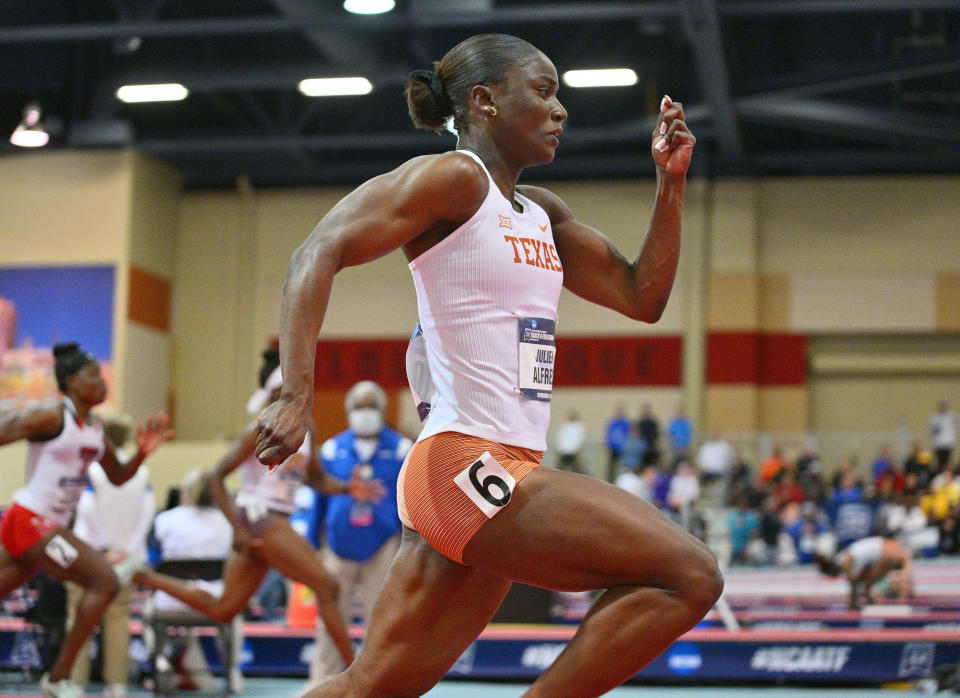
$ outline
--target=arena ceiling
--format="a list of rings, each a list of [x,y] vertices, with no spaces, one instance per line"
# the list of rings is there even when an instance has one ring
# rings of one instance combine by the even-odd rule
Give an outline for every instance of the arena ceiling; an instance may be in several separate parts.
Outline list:
[[[562,87],[560,96],[570,115],[555,163],[529,172],[536,179],[633,177],[650,175],[649,131],[663,92],[683,102],[698,140],[696,167],[701,176],[960,172],[960,0],[678,0],[553,2],[532,0],[398,0],[393,12],[377,16],[350,15],[337,0],[14,0],[0,3],[0,127],[9,133],[18,125],[25,103],[37,101],[52,137],[48,149],[133,146],[176,165],[189,188],[232,186],[244,174],[254,186],[289,186],[356,182],[389,169],[411,156],[451,148],[455,139],[412,130],[400,91],[410,70],[427,67],[457,41],[476,32],[508,32],[530,40],[553,59],[560,72],[573,68],[632,67],[640,77],[634,87],[579,89]],[[310,98],[296,89],[302,78],[365,75],[375,87],[365,96]],[[191,94],[180,102],[125,104],[114,97],[118,85],[179,81]],[[0,155],[16,150],[3,137]]]

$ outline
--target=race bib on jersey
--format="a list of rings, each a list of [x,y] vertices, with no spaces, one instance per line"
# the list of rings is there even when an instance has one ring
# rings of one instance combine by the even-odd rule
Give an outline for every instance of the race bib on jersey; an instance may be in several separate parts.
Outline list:
[[[518,323],[518,337],[519,367],[518,386],[522,397],[532,400],[547,401],[551,399],[555,359],[555,321],[543,318],[519,318]]]
[[[455,477],[454,481],[458,486],[488,518],[492,518],[509,502],[516,484],[515,478],[488,452],[484,452],[480,458]]]
[[[72,514],[75,509],[80,498],[89,483],[88,477],[85,474],[79,477],[61,477],[58,483],[58,487],[56,491],[53,507],[55,511],[59,512]]]

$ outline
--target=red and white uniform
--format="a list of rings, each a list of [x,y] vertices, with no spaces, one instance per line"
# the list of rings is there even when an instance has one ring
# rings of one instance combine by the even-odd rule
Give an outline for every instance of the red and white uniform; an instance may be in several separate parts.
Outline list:
[[[93,463],[99,461],[104,452],[104,433],[100,422],[80,423],[76,415],[76,410],[69,398],[63,398],[63,427],[59,435],[48,441],[28,443],[27,480],[26,485],[13,494],[14,502],[36,514],[52,521],[62,527],[68,526],[76,508],[79,498],[88,485],[87,469]]]
[[[264,508],[278,513],[291,514],[296,508],[295,498],[297,490],[306,481],[306,469],[310,461],[312,449],[312,440],[309,431],[298,450],[273,469],[269,469],[252,454],[241,464],[241,487],[236,497],[236,507],[259,509]]]
[[[435,390],[419,441],[448,430],[537,451],[545,451],[555,351],[553,341],[563,274],[548,215],[540,206],[518,193],[514,197],[524,210],[517,212],[488,175],[490,192],[475,214],[465,223],[409,264],[413,277],[428,363]],[[460,150],[462,154],[484,165],[475,153]]]

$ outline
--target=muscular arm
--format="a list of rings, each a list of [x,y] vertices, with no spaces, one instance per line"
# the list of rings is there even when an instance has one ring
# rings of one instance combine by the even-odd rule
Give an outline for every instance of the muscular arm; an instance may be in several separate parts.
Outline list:
[[[521,188],[523,193],[541,205],[549,215],[556,245],[564,271],[564,286],[582,298],[617,311],[633,319],[654,323],[660,318],[669,298],[678,264],[680,246],[681,212],[687,172],[696,139],[685,124],[682,105],[664,97],[651,140],[651,152],[657,170],[657,190],[652,218],[639,253],[633,262],[629,262],[606,237],[593,228],[578,221],[563,201],[548,191],[532,187]]]
[[[302,441],[313,398],[313,379],[316,339],[324,318],[334,275],[341,269],[373,260],[440,228],[452,229],[468,219],[482,203],[488,184],[478,165],[463,156],[450,153],[413,159],[392,172],[368,181],[338,203],[320,222],[304,243],[294,252],[288,268],[281,308],[279,341],[284,380],[280,399],[266,410],[259,420],[260,436],[256,454],[264,463],[277,464],[295,450]]]
[[[566,204],[557,196],[546,190],[533,187],[521,187],[522,193],[542,206],[550,217],[554,238],[564,271],[564,286],[584,299],[614,310],[634,319],[652,323],[659,319],[670,295],[679,260],[681,211],[685,179],[658,173],[657,197],[650,225],[638,255],[632,262],[628,261],[607,237],[592,227],[577,220]]]
[[[37,406],[18,412],[14,411],[0,416],[0,446],[24,439],[29,440],[47,439],[55,436],[63,429],[63,409],[60,404],[47,404]]]
[[[252,424],[233,443],[230,448],[215,465],[208,484],[211,497],[215,503],[219,507],[235,530],[242,526],[236,510],[226,490],[224,481],[226,477],[240,466],[246,458],[253,454],[256,443],[256,430]]]

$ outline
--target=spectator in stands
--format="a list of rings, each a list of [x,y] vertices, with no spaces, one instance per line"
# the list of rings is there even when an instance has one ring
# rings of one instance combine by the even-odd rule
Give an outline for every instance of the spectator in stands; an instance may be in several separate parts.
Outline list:
[[[582,473],[581,460],[582,451],[586,443],[587,434],[586,427],[575,410],[571,410],[568,414],[566,419],[559,424],[554,434],[554,446],[558,454],[558,469],[568,471]]]
[[[948,516],[951,508],[960,505],[960,484],[956,480],[953,472],[949,467],[931,481],[928,493],[921,498],[921,506],[931,522],[937,524]]]
[[[775,505],[775,510],[781,510],[788,502],[801,503],[805,500],[805,493],[803,487],[797,482],[793,468],[788,467],[782,471],[778,480],[774,485],[772,495],[772,499]]]
[[[878,486],[881,479],[883,478],[894,469],[894,464],[890,452],[890,448],[888,444],[883,444],[880,449],[871,466],[871,470],[873,482]]]
[[[957,440],[958,424],[957,415],[949,410],[947,402],[941,401],[938,405],[937,410],[929,417],[928,429],[936,458],[936,466],[938,471],[942,471],[950,461]]]
[[[618,476],[615,483],[619,487],[647,501],[651,501],[653,494],[653,485],[652,481],[648,480],[641,471],[642,463],[638,461],[630,468],[624,468]],[[652,466],[647,466],[644,471],[652,469]]]
[[[858,474],[852,469],[847,467],[842,470],[841,480],[828,501],[826,507],[833,528],[836,534],[838,550],[854,541],[871,535],[874,530],[875,507],[871,502],[865,501],[862,490],[858,483]]]
[[[796,460],[796,477],[797,481],[803,483],[811,474],[820,472],[821,468],[821,464],[818,456],[812,447],[808,444],[804,444]]]
[[[375,479],[383,483],[385,495],[377,502],[356,499],[348,493],[329,497],[327,502],[322,557],[325,568],[339,584],[339,608],[345,624],[349,627],[353,614],[354,598],[360,595],[363,622],[367,622],[390,565],[400,544],[401,524],[397,511],[397,477],[412,444],[410,440],[386,424],[384,417],[387,401],[385,392],[377,383],[368,380],[359,382],[349,389],[345,399],[349,428],[323,443],[320,452],[324,469],[335,477],[348,481],[355,474],[364,481]],[[314,659],[311,663],[309,689],[344,669],[343,661],[324,626],[318,623]]]
[[[646,443],[647,447],[645,454],[645,464],[651,464],[656,463],[660,461],[660,448],[659,444],[660,432],[660,427],[659,422],[653,412],[652,407],[649,403],[645,403],[642,408],[641,412],[641,416],[638,423],[641,436]]]
[[[233,528],[222,512],[213,501],[207,479],[201,469],[195,468],[186,473],[179,489],[179,504],[158,514],[154,520],[150,560],[155,564],[163,560],[187,560],[226,559],[232,551]],[[193,611],[190,607],[163,591],[155,591],[150,602],[157,611]],[[214,581],[194,580],[187,582],[190,586],[199,588],[214,596],[222,596],[224,589],[223,579]],[[242,677],[237,661],[228,682],[231,691],[235,693],[242,691]],[[239,615],[234,631],[234,657],[239,658],[239,648],[243,645]],[[162,638],[153,638],[153,642],[160,642]]]
[[[75,535],[93,548],[101,552],[109,564],[117,564],[129,557],[146,559],[147,539],[155,511],[155,499],[146,466],[141,466],[129,480],[118,486],[111,483],[101,465],[95,462],[88,470],[89,485],[79,499],[73,529]],[[123,585],[101,618],[101,649],[103,681],[107,684],[103,696],[126,696],[129,671],[130,610],[134,588],[128,583]],[[104,431],[117,449],[122,449],[128,440],[132,421],[128,418],[112,417],[104,420]],[[81,649],[71,671],[71,680],[83,689],[90,677],[89,639]],[[72,624],[84,591],[82,586],[68,582],[68,625]]]
[[[669,486],[667,497],[668,508],[676,515],[677,520],[684,518],[700,497],[699,481],[690,464],[685,461],[680,461],[677,465]]]
[[[672,457],[675,462],[681,459],[689,459],[692,455],[691,451],[693,439],[693,422],[685,412],[684,404],[680,402],[675,414],[668,424],[668,434]]]
[[[718,506],[724,501],[727,484],[732,470],[737,461],[735,452],[729,441],[721,437],[719,433],[714,431],[701,443],[696,456],[696,464],[704,491],[704,498],[707,503],[714,506]]]
[[[605,431],[605,443],[608,454],[606,477],[608,481],[614,482],[618,475],[618,470],[621,465],[620,460],[624,446],[630,431],[631,423],[626,414],[626,407],[622,404],[618,404],[615,413],[608,422]]]
[[[619,465],[623,470],[640,472],[645,462],[645,455],[647,447],[646,442],[640,435],[639,426],[635,423],[631,423],[628,428],[627,436],[622,446],[619,461]]]
[[[759,473],[759,480],[761,485],[765,486],[769,485],[775,481],[786,466],[786,462],[783,456],[781,444],[774,444],[770,455],[762,462]]]
[[[759,517],[749,506],[749,502],[745,496],[741,496],[737,501],[736,508],[730,511],[727,516],[727,522],[731,543],[731,564],[745,564],[746,559],[747,546],[759,529]]]
[[[809,502],[813,502],[819,506],[823,506],[827,499],[829,489],[827,484],[824,479],[819,460],[812,462],[807,469],[805,474],[799,481],[804,493],[804,501]]]
[[[879,490],[886,490],[888,487],[891,494],[895,495],[903,492],[906,484],[906,479],[903,470],[892,463],[889,468],[884,471],[874,482],[875,488]]]
[[[940,523],[939,553],[949,555],[957,555],[960,551],[960,506],[953,506],[947,516]]]
[[[929,450],[924,449],[921,443],[918,441],[913,444],[912,450],[905,461],[904,468],[905,473],[914,475],[916,479],[916,487],[921,490],[926,489],[933,478],[935,474],[932,455]]]
[[[916,493],[898,495],[894,503],[883,506],[878,514],[878,530],[884,535],[893,538],[913,552],[919,552],[925,550],[931,551],[938,546],[938,532],[936,527],[931,525],[927,516],[920,504],[920,496]]]
[[[780,534],[783,527],[780,515],[781,504],[776,496],[768,496],[764,501],[760,519],[757,540],[759,553],[756,560],[760,564],[766,565],[775,562],[779,543]]]
[[[788,504],[782,512],[785,529],[793,541],[798,563],[803,563],[813,562],[817,551],[818,542],[830,530],[826,518],[817,505],[812,502],[806,502],[802,505]]]

